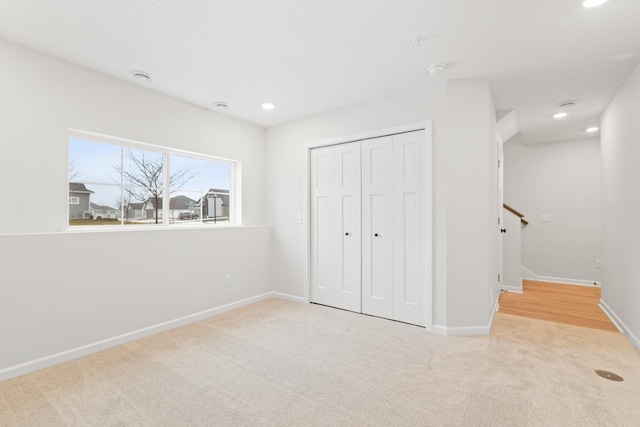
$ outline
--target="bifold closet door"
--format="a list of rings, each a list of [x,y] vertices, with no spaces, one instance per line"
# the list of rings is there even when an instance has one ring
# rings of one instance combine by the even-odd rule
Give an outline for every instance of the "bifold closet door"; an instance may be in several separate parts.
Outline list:
[[[426,198],[424,189],[426,174],[422,159],[426,157],[425,136],[424,131],[417,131],[393,136],[393,298],[393,319],[422,326],[426,326],[425,293],[425,275],[426,267],[424,259],[425,244],[420,237],[424,235],[425,227]]]
[[[310,296],[311,302],[327,305],[334,305],[334,290],[335,286],[334,271],[334,258],[336,241],[335,224],[334,193],[334,147],[325,147],[311,150],[311,176],[310,182],[311,204],[311,213],[310,282],[311,289]]]
[[[311,301],[317,303],[423,326],[426,326],[426,309],[427,245],[425,241],[427,212],[426,189],[427,182],[425,165],[426,149],[424,131],[411,132],[311,150],[311,171],[310,182],[311,204],[311,242],[310,247]]]
[[[393,211],[392,136],[361,141],[362,161],[362,313],[386,318],[393,319]]]
[[[334,176],[335,214],[334,222],[337,226],[336,234],[337,242],[335,250],[335,277],[334,306],[340,308],[361,313],[361,171],[360,143],[350,143],[334,146]]]
[[[361,312],[361,200],[360,143],[350,143],[329,147],[325,147],[311,150],[311,263],[311,301],[357,312]]]

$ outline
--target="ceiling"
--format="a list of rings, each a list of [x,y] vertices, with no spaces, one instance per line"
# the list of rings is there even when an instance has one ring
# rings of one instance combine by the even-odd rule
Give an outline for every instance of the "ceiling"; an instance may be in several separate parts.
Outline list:
[[[640,0],[612,0],[598,8],[584,9],[579,0],[155,0],[1,0],[0,5],[0,37],[203,107],[266,127],[435,84],[446,79],[488,80],[498,112],[515,108],[523,144],[585,138],[584,128],[598,124],[600,114],[640,59]],[[552,119],[556,103],[575,99],[579,103],[563,121]],[[154,80],[148,84],[131,79],[130,69],[145,70]],[[426,70],[433,63],[447,63],[446,72],[433,78]],[[225,101],[231,108],[222,112],[213,106],[214,101]],[[277,104],[275,109],[267,112],[260,107],[265,100]],[[420,46],[413,42],[417,38],[424,38]]]

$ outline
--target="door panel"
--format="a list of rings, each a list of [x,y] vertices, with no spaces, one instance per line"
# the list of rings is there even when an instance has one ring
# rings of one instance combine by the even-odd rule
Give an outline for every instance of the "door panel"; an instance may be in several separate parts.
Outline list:
[[[310,300],[317,303],[329,305],[334,305],[334,274],[335,234],[336,230],[335,223],[334,192],[334,152],[333,147],[325,147],[311,150],[311,212],[310,267],[310,283],[311,287]]]
[[[336,241],[339,242],[334,251],[335,269],[335,280],[334,305],[339,308],[359,312],[361,311],[361,181],[360,154],[360,142],[339,145],[334,147],[335,167],[335,178],[334,193],[336,200],[335,222],[337,226],[335,232]]]
[[[393,318],[393,287],[392,278],[393,256],[392,252],[393,246],[392,231],[393,227],[392,196],[392,140],[390,136],[363,141],[361,146],[362,154],[362,209],[363,213],[362,220],[362,313],[388,318]]]
[[[311,301],[344,309],[419,325],[426,326],[426,290],[428,242],[425,241],[427,212],[426,187],[428,181],[424,164],[426,157],[425,131],[418,131],[311,150],[311,251]]]
[[[424,255],[424,248],[420,237],[424,235],[424,226],[421,213],[426,209],[425,192],[423,186],[424,178],[422,165],[425,154],[424,131],[393,135],[393,214],[394,218],[393,229],[393,253],[394,257],[393,264],[394,301],[393,308],[394,319],[405,322],[424,326],[426,322],[425,314],[424,291],[426,285],[423,271],[426,267],[420,261]]]

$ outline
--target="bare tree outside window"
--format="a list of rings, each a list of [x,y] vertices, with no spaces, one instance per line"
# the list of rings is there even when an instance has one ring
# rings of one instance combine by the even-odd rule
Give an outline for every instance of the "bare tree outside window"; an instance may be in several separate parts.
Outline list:
[[[79,176],[80,172],[78,169],[76,162],[76,159],[74,159],[69,162],[69,175],[68,180],[71,181],[69,182],[74,181],[75,178]]]
[[[123,169],[121,165],[113,165],[114,169],[123,176],[125,183],[125,191],[131,199],[151,202],[155,213],[155,223],[158,224],[159,220],[159,215],[158,215],[163,194],[163,160],[161,156],[153,156],[144,151],[135,154],[131,149],[126,149],[126,155],[130,162],[129,168]],[[169,186],[171,193],[178,190],[190,179],[199,173],[186,170],[179,170],[171,173],[169,180]]]
[[[164,147],[125,146],[115,141],[100,142],[73,135],[69,139],[68,173],[69,177],[69,203],[68,214],[70,226],[91,225],[106,225],[179,224],[230,222],[229,212],[232,206],[230,195],[232,173],[234,162],[197,154],[185,155]],[[222,200],[209,199],[214,188],[216,198],[220,193]],[[102,136],[106,141],[110,137]]]

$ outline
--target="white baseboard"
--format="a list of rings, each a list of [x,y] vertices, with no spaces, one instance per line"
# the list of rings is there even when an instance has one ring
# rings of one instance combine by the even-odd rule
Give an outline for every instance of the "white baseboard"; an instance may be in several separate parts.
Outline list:
[[[516,293],[521,294],[523,293],[523,291],[521,287],[507,286],[502,286],[502,290],[505,291],[512,293]]]
[[[137,330],[82,346],[5,368],[0,370],[0,381],[6,380],[20,376],[100,351],[178,327],[182,326],[219,314],[226,312],[251,304],[271,298],[277,298],[297,302],[304,302],[303,298],[275,292],[268,292],[256,296],[206,310]]]
[[[521,271],[522,279],[549,282],[554,283],[569,284],[582,286],[595,287],[601,287],[601,282],[593,280],[588,280],[565,278],[561,278],[548,276],[544,276],[538,275],[529,270],[525,266],[521,265]]]
[[[295,296],[278,292],[271,292],[271,296],[275,298],[278,298],[283,300],[290,301],[298,303],[307,304],[307,302],[304,297]]]
[[[524,266],[521,265],[521,275],[523,279],[536,280],[537,280],[537,275],[529,270]]]
[[[626,325],[615,313],[601,298],[599,305],[600,307],[616,326],[629,340],[640,352],[640,340]]]
[[[538,275],[536,280],[546,282],[575,285],[593,287],[601,287],[601,281],[592,281],[576,279],[562,278],[543,276]]]
[[[480,326],[458,327],[447,327],[439,325],[433,325],[433,331],[435,334],[447,336],[467,336],[488,335],[490,332],[490,326]]]
[[[490,317],[489,324],[489,331],[490,331],[496,314],[499,308],[499,298],[498,298],[495,303]]]
[[[439,335],[450,336],[468,336],[489,335],[492,324],[499,307],[499,301],[496,300],[490,316],[489,322],[487,326],[479,326],[457,327],[447,327],[439,325],[432,325],[432,332]]]

